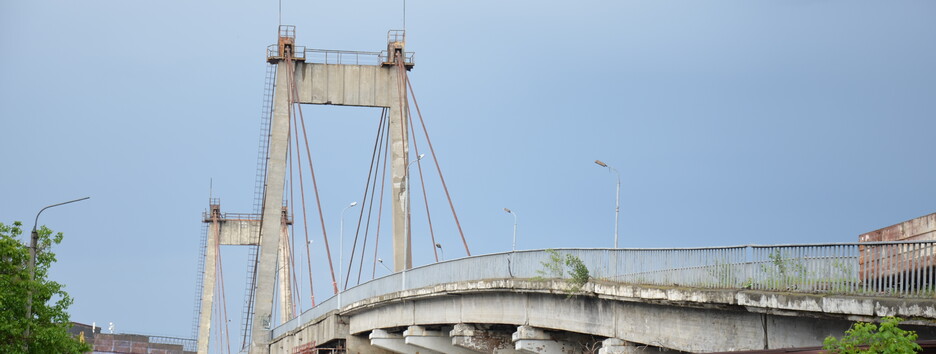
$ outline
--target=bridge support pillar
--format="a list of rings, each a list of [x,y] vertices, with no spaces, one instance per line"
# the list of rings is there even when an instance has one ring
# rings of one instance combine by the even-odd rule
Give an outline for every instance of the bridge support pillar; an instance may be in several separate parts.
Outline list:
[[[449,332],[451,338],[451,342],[454,346],[484,353],[507,354],[521,353],[514,349],[510,333],[478,329],[474,325],[461,323],[455,325],[453,329]]]
[[[369,336],[371,343],[371,345],[388,350],[395,353],[406,354],[441,354],[443,353],[432,350],[406,344],[403,335],[396,333],[391,333],[381,329],[374,329]]]
[[[478,352],[464,348],[453,346],[453,340],[443,331],[428,330],[422,326],[409,326],[407,330],[403,333],[404,339],[404,343],[444,353],[459,354],[476,354]]]
[[[580,353],[575,343],[564,341],[555,340],[543,330],[529,326],[519,326],[516,332],[511,336],[515,346],[515,349],[523,353],[552,354],[559,354]]]
[[[638,348],[632,343],[616,338],[608,338],[602,342],[602,346],[597,353],[602,354],[636,354],[640,352]]]

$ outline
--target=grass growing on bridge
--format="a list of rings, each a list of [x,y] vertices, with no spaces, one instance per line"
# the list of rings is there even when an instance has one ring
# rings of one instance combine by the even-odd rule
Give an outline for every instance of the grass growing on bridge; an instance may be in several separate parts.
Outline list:
[[[543,268],[535,272],[539,275],[533,278],[535,280],[544,280],[548,278],[556,278],[565,279],[568,272],[570,288],[568,291],[570,297],[581,292],[584,286],[590,279],[590,273],[587,267],[580,258],[571,254],[565,254],[565,257],[557,251],[552,249],[546,249],[550,259],[541,262]]]

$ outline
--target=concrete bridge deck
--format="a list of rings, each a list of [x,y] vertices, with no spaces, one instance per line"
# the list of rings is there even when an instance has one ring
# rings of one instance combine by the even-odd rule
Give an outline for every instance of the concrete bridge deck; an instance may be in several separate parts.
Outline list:
[[[501,352],[581,353],[601,347],[601,353],[624,353],[647,347],[676,352],[707,352],[798,347],[820,345],[824,336],[841,334],[855,320],[871,321],[884,316],[899,316],[909,320],[904,324],[921,333],[921,339],[936,339],[936,300],[921,285],[932,284],[932,271],[907,276],[918,283],[892,282],[892,286],[906,291],[870,292],[882,279],[863,278],[857,256],[844,253],[836,257],[822,256],[783,245],[766,260],[752,258],[756,252],[744,248],[653,251],[641,250],[556,250],[561,256],[572,255],[583,261],[593,277],[580,287],[568,279],[546,278],[545,266],[554,252],[530,251],[479,256],[438,263],[383,277],[347,290],[273,330],[272,353],[290,353],[302,346],[346,346],[349,352],[418,352],[422,353]],[[772,273],[770,267],[800,268],[798,277]],[[640,281],[621,281],[642,273]],[[801,257],[776,257],[799,252]],[[647,269],[655,264],[670,268]],[[730,254],[744,255],[745,259],[732,258]],[[654,257],[653,263],[641,258]]]

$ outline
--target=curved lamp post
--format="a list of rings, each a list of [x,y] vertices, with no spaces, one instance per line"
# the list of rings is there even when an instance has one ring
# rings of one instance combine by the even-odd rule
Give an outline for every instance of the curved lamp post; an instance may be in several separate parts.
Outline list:
[[[439,243],[435,243],[435,247],[439,249],[441,253],[441,256],[443,262],[444,260],[444,251],[441,244]]]
[[[516,246],[517,226],[517,214],[510,209],[507,208],[503,208],[504,211],[508,213],[513,215],[514,218],[513,235],[512,251],[516,251]]]
[[[37,245],[39,236],[37,231],[38,219],[41,213],[45,210],[54,207],[89,199],[91,197],[85,197],[51,205],[44,207],[37,213],[31,233],[30,249],[30,256],[28,266],[31,281],[35,281],[35,266],[37,255]],[[30,288],[27,294],[26,315],[27,321],[29,321],[32,317],[32,289]],[[27,338],[30,336],[29,326],[28,322],[25,334]],[[27,350],[28,348],[28,342],[27,344]]]
[[[342,273],[343,275],[343,226],[344,216],[347,211],[351,208],[357,205],[357,201],[351,202],[348,206],[343,209],[341,213],[340,225],[339,258],[339,264],[340,268],[339,273],[339,284],[343,284]],[[339,288],[338,297],[338,305],[340,309],[341,303],[341,294],[344,288],[345,287]]]
[[[615,172],[617,176],[616,195],[615,218],[614,239],[614,248],[618,248],[618,230],[619,218],[620,196],[620,174],[617,170],[603,162],[599,160],[595,160],[595,164],[607,168],[611,171]]]

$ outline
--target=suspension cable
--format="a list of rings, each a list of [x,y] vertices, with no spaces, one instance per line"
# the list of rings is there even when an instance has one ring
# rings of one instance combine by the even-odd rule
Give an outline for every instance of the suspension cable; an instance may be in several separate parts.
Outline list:
[[[287,236],[286,241],[290,248],[288,254],[290,283],[292,287],[290,294],[292,305],[293,317],[296,313],[296,302],[300,303],[299,307],[301,311],[301,299],[297,297],[297,292],[298,288],[297,279],[295,272],[295,235],[294,224],[282,225],[282,227],[287,229]],[[293,163],[292,159],[293,155],[293,150],[287,142],[287,161],[289,161],[288,169],[289,183],[289,193],[287,213],[284,217],[288,219],[288,214],[294,210],[295,199],[294,192]]]
[[[405,71],[403,71],[404,81],[413,97],[413,102],[418,114],[422,129],[425,135],[437,170],[451,210],[467,255],[471,257],[471,254],[461,226],[445,181],[432,144],[422,115],[411,83]],[[400,61],[398,65],[402,68],[402,61]]]
[[[360,280],[362,273],[364,259],[373,212],[374,200],[374,196],[376,192],[377,177],[380,167],[384,143],[383,142],[385,138],[383,126],[386,119],[385,111],[381,110],[381,118],[378,125],[377,140],[375,143],[375,154],[377,158],[376,166],[374,164],[374,177],[372,181],[371,191],[368,207],[368,212],[362,246],[357,279],[356,284],[360,284]],[[379,219],[380,215],[378,213],[377,218]],[[370,175],[368,179],[370,180]]]
[[[309,235],[308,232],[308,221],[305,197],[304,190],[305,192],[304,184],[301,152],[298,137],[298,126],[295,115],[292,116],[293,122],[292,126],[295,133],[295,140],[296,159],[299,179],[301,204],[303,223],[303,228],[305,239],[305,246],[307,257],[307,264],[309,281],[311,306],[315,307],[315,301],[312,276]]]
[[[301,107],[301,105],[297,103],[297,111],[302,130],[302,133],[305,145],[306,154],[309,163],[310,173],[312,179],[320,221],[330,272],[332,278],[333,290],[336,295],[338,292],[338,287],[335,275],[325,224],[323,213],[320,200],[320,195],[318,191],[316,178],[309,145],[308,140],[308,136]],[[294,75],[290,75],[291,88],[291,92],[290,96],[293,102],[299,102],[298,101],[298,91],[295,86]],[[292,67],[290,73],[295,69]]]
[[[435,246],[436,244],[436,240],[434,236],[434,230],[432,222],[430,210],[428,204],[428,200],[425,187],[423,172],[421,166],[421,159],[417,157],[420,155],[413,123],[412,117],[408,109],[404,118],[408,123],[412,137],[412,142],[417,158],[416,162],[420,181],[421,189],[425,207],[430,234],[431,243],[431,248],[433,251],[436,262],[439,262],[438,252]]]
[[[381,176],[381,186],[378,207],[377,229],[375,235],[375,242],[374,255],[372,271],[372,280],[375,276],[376,272],[376,265],[378,262],[379,238],[381,227],[381,219],[384,196],[385,195],[384,190],[386,178],[388,156],[389,152],[389,118],[384,128],[386,138],[384,142],[384,148],[383,152],[384,156],[383,160]],[[389,114],[389,110],[385,107],[382,112],[385,114]]]
[[[371,178],[373,177],[374,171],[375,160],[378,154],[377,149],[380,139],[380,133],[382,126],[382,119],[381,119],[375,139],[374,145],[364,192],[362,199],[362,208],[360,208],[359,217],[357,223],[354,240],[352,244],[351,256],[348,264],[348,268],[344,280],[343,289],[346,289],[349,281],[351,269],[352,269],[356,252],[357,243],[361,228],[362,221],[364,213],[364,209],[363,205],[369,201],[368,196],[368,192],[371,191]],[[366,243],[367,231],[366,229],[364,237]],[[365,243],[362,247],[362,252],[366,245]],[[368,219],[368,228],[369,226],[369,217]],[[372,191],[370,195],[374,195]],[[342,263],[341,267],[345,267]]]

